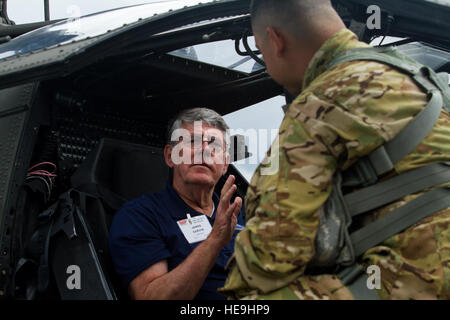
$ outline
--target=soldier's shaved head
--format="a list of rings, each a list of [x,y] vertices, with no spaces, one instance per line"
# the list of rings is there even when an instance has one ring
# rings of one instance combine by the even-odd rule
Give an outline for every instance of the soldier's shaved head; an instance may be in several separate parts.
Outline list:
[[[331,0],[253,0],[251,6],[252,27],[256,44],[263,56],[268,72],[274,80],[286,88],[289,92],[296,94],[300,93],[302,80],[308,65],[314,55],[323,44],[336,33],[345,28],[345,25],[331,4]]]
[[[330,0],[253,0],[251,4],[251,10],[252,24],[254,32],[262,32],[265,27],[269,26],[281,29],[288,33],[293,37],[299,40],[306,40],[314,37],[316,33],[321,31],[323,28],[327,29],[337,24],[341,26],[342,22],[339,16],[333,8]]]

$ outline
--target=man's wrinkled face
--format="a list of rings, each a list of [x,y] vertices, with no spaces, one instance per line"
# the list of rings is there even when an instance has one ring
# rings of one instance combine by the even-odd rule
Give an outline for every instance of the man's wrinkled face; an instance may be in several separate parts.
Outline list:
[[[229,162],[229,156],[226,150],[226,144],[224,134],[222,131],[201,121],[197,121],[194,123],[183,123],[183,127],[173,132],[172,139],[173,143],[165,148],[166,163],[174,169],[174,179],[182,179],[185,184],[202,184],[214,186],[220,178],[227,170]]]

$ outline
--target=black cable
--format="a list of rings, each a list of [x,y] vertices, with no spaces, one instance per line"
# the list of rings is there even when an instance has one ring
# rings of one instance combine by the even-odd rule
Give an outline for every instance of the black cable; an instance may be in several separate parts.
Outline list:
[[[388,15],[387,19],[388,21],[386,31],[384,36],[381,41],[378,45],[379,46],[381,46],[385,39],[387,35],[389,35],[392,25],[395,21],[395,20],[394,16],[390,15]]]
[[[246,52],[241,51],[240,48],[240,42],[241,38],[235,40],[235,50],[238,55],[246,57],[250,55]]]
[[[238,55],[246,57],[249,56],[259,64],[263,66],[264,67],[266,67],[265,62],[256,55],[261,54],[261,52],[257,50],[258,51],[253,51],[250,47],[248,43],[248,40],[249,34],[247,30],[246,32],[244,32],[241,38],[235,40],[235,50]],[[245,52],[240,50],[240,41],[242,40],[245,50]]]
[[[260,52],[258,51],[254,52],[250,47],[248,43],[248,36],[244,36],[243,39],[244,48],[247,50],[248,55],[252,57],[256,62],[265,67],[266,66],[264,61],[257,56]]]

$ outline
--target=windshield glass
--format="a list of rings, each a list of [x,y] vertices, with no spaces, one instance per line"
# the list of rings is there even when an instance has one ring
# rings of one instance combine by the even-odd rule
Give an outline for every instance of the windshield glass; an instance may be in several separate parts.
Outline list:
[[[450,0],[424,0],[426,1],[441,5],[450,6]]]
[[[278,96],[262,102],[237,111],[224,116],[224,119],[230,128],[230,135],[240,134],[245,136],[246,144],[248,147],[248,152],[251,153],[251,157],[233,163],[234,165],[249,183],[258,165],[264,160],[268,150],[277,136],[279,128],[284,117],[284,113],[282,108],[286,103],[285,96]],[[277,163],[270,163],[270,168],[277,170]]]
[[[23,54],[54,46],[60,44],[65,44],[73,41],[77,41],[98,36],[106,33],[110,30],[113,30],[121,27],[125,24],[131,24],[141,19],[145,19],[154,15],[167,12],[171,9],[173,10],[180,9],[186,6],[190,6],[198,4],[200,0],[180,0],[178,1],[171,1],[134,6],[93,14],[78,18],[73,18],[54,24],[44,27],[15,38],[9,42],[0,46],[0,59],[16,55]],[[201,1],[204,2],[211,2],[212,0]]]
[[[168,54],[218,66],[246,73],[251,73],[263,69],[264,67],[258,63],[249,56],[242,56],[237,53],[235,47],[235,41],[231,40],[222,40],[224,41],[219,41],[201,44],[173,51]],[[253,36],[248,37],[248,43],[251,50],[256,51],[255,41]],[[244,46],[240,42],[240,51],[245,52]],[[262,54],[258,56],[262,59]]]

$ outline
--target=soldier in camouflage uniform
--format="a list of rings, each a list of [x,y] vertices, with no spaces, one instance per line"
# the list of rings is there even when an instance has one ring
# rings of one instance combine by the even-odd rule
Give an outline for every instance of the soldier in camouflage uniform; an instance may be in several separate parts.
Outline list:
[[[252,6],[252,25],[256,40],[272,77],[297,97],[289,107],[280,128],[278,138],[267,153],[269,158],[279,157],[279,171],[273,175],[263,175],[264,164],[259,166],[251,181],[246,198],[247,226],[236,238],[234,255],[229,264],[230,271],[226,284],[220,291],[235,299],[354,299],[353,295],[335,274],[309,274],[304,271],[315,255],[315,239],[319,225],[320,209],[330,196],[335,171],[348,169],[359,159],[395,137],[427,104],[428,98],[409,77],[384,64],[368,61],[356,61],[340,64],[326,71],[327,64],[340,53],[353,48],[369,47],[346,28],[328,0],[255,0]],[[363,266],[378,265],[381,271],[381,289],[375,290],[381,299],[450,299],[450,208],[434,214],[365,252],[360,261]],[[450,116],[443,110],[431,133],[412,152],[402,159],[387,176],[392,176],[435,162],[450,161]],[[417,197],[419,192],[371,212],[365,216],[366,222],[375,220]]]

